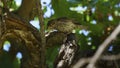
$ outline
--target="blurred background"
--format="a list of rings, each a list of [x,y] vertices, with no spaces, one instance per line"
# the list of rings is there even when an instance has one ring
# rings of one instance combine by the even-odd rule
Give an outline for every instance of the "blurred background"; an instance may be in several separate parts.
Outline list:
[[[45,28],[46,26],[48,21],[52,19],[63,17],[73,18],[81,24],[89,27],[89,29],[87,30],[79,30],[79,29],[75,31],[77,38],[78,36],[78,45],[80,46],[80,50],[84,53],[88,53],[94,51],[96,51],[99,46],[111,33],[120,22],[120,0],[41,0],[42,8],[42,9],[44,13],[44,19],[45,17],[44,23],[45,21]],[[5,41],[3,48],[4,52],[5,50],[4,54],[0,55],[0,68],[19,68],[20,62],[21,57],[22,59],[22,55],[19,51],[16,55],[16,58],[12,64],[10,58],[9,60],[10,55],[6,53],[8,52],[11,45],[9,41]],[[120,35],[118,35],[118,36],[115,40],[111,42],[105,51],[105,54],[119,54],[120,52]],[[49,68],[53,68],[53,62],[59,50],[59,46],[58,45],[54,45],[56,46],[47,49],[47,63]],[[21,5],[22,0],[13,0],[12,3],[10,10],[13,11],[17,10]],[[38,29],[40,29],[38,18],[37,17],[33,19],[35,20],[31,20],[30,23],[31,24]],[[115,61],[117,62],[118,68],[120,68],[120,62],[119,60]],[[1,4],[2,6],[2,3]]]

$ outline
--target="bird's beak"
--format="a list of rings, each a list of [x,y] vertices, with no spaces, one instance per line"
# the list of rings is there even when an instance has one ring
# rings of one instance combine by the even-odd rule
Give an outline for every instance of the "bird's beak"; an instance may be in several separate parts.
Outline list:
[[[55,32],[57,32],[57,30],[53,30],[55,29],[51,30],[47,30],[45,31],[45,35],[46,37],[50,35],[50,33]]]

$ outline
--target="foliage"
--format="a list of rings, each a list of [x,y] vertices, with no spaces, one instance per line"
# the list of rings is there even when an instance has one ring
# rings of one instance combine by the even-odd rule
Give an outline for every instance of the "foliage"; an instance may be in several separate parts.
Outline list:
[[[52,16],[45,18],[45,22],[46,22],[51,19],[56,18],[62,17],[66,17],[74,19],[80,23],[81,24],[89,27],[89,29],[84,31],[80,30],[76,30],[76,36],[78,39],[78,44],[80,47],[81,51],[93,51],[97,50],[97,49],[101,43],[105,40],[105,38],[109,36],[110,34],[115,28],[119,23],[120,15],[120,0],[52,0],[50,4],[51,6],[52,4],[51,10],[54,10],[54,14],[52,14]],[[50,68],[54,67],[52,65],[52,64],[54,60],[56,55],[57,55],[59,47],[56,45],[58,47],[48,48],[47,53],[47,62]],[[106,53],[117,54],[120,52],[120,45],[119,47],[120,38],[119,40],[120,34],[114,41],[109,44],[111,46],[106,49]],[[17,11],[18,7],[18,5],[17,7],[15,1],[12,2],[8,3],[10,7]],[[2,60],[2,58],[6,58],[6,54],[1,56],[0,55],[0,60]],[[47,6],[45,6],[43,10],[45,14],[46,11],[47,13]],[[112,47],[112,50],[110,50],[110,47]],[[5,60],[9,60],[10,59],[8,57],[8,59]],[[9,61],[8,61],[8,65],[9,63]],[[87,35],[85,34],[88,33]],[[1,62],[0,65],[1,67]],[[17,61],[16,63],[18,63]],[[13,63],[12,65],[14,65]],[[11,68],[13,68],[12,66]],[[5,57],[2,57],[3,56]]]
[[[81,30],[76,33],[77,37],[79,38],[78,43],[80,47],[81,50],[86,52],[87,51],[92,51],[97,50],[97,49],[101,43],[105,40],[105,38],[109,36],[109,35],[115,28],[119,23],[120,15],[120,1],[118,0],[113,1],[115,0],[52,0],[52,4],[51,2],[53,8],[55,12],[51,17],[53,18],[66,17],[72,18],[78,21],[83,25],[85,25],[89,27],[89,29],[85,32],[89,32],[87,36],[83,33],[79,34],[79,33]],[[108,52],[112,54],[116,54],[119,53],[120,49],[119,51],[119,44],[115,45],[120,41],[119,39],[119,35],[118,38],[110,44],[108,45],[112,45],[106,49],[106,52]],[[111,46],[112,48],[110,51]],[[73,9],[70,9],[71,8]],[[84,9],[86,10],[83,10]]]

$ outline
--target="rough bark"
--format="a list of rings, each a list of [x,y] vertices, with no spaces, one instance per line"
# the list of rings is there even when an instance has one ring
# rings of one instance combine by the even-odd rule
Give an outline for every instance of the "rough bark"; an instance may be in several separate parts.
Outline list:
[[[40,36],[36,34],[39,34],[38,30],[37,30],[29,25],[24,23],[24,21],[23,21],[17,17],[14,16],[14,14],[7,12],[7,15],[4,16],[5,24],[6,30],[4,30],[4,34],[3,34],[2,38],[7,40],[11,42],[13,47],[14,45],[16,43],[21,44],[22,44],[20,47],[22,48],[18,51],[21,51],[23,55],[23,57],[21,63],[21,67],[24,68],[41,68],[39,67],[40,59],[40,48],[41,50],[40,45],[41,47],[40,41],[41,43],[40,38]],[[17,48],[13,48],[13,49],[15,52],[12,51],[12,49],[10,53],[13,54],[13,58],[14,56],[15,55],[17,51],[15,49]],[[17,40],[15,41],[14,41],[15,43],[13,43],[13,40]],[[19,47],[19,45],[17,46]]]
[[[45,38],[44,27],[44,23],[43,19],[42,12],[40,4],[39,5],[35,2],[39,2],[35,0],[23,0],[22,4],[18,10],[14,12],[9,12],[8,9],[9,9],[7,4],[6,5],[4,0],[3,0],[5,5],[4,9],[5,7],[4,13],[6,13],[7,14],[2,16],[3,20],[3,22],[1,18],[0,19],[0,50],[1,48],[0,52],[2,50],[2,46],[5,40],[6,40],[10,41],[11,45],[11,47],[9,53],[10,53],[12,58],[15,58],[16,53],[19,51],[21,52],[23,57],[21,61],[21,68],[45,68],[45,48],[47,48],[47,47],[61,44],[61,43],[66,36],[67,35],[63,33],[55,32],[51,33],[50,35]],[[41,25],[41,33],[34,27],[29,23],[27,23],[31,20],[37,15],[33,13],[36,12],[37,13],[38,13],[39,20]],[[37,8],[37,12],[36,11],[36,10],[35,6],[39,6]],[[59,40],[55,40],[58,38],[60,37],[60,39]],[[61,36],[61,37],[59,36],[60,34]],[[1,13],[0,15],[2,15]],[[46,39],[48,40],[45,40]]]
[[[43,18],[42,5],[40,4],[41,0],[36,0],[36,4],[37,12],[38,16],[37,14],[39,21],[39,25],[41,28],[40,29],[41,43],[41,53],[40,51],[41,55],[40,57],[41,59],[41,63],[40,61],[41,65],[40,68],[46,68],[46,60],[45,62],[46,56],[46,46],[45,48],[46,44],[45,31],[44,18]]]
[[[22,0],[22,4],[18,10],[16,12],[17,16],[18,15],[28,22],[34,18],[36,14],[36,7],[35,9],[36,5],[35,2],[37,1],[35,0]]]

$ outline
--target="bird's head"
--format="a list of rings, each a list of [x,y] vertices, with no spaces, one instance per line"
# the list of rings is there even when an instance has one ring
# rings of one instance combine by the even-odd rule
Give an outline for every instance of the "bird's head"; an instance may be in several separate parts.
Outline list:
[[[56,28],[56,21],[57,20],[53,19],[49,21],[48,21],[47,25],[47,29],[46,33],[47,35],[53,32],[54,32],[58,31],[54,28]]]
[[[66,17],[60,17],[62,18],[53,19],[49,21],[48,21],[47,25],[47,29],[50,30],[57,29],[58,27],[58,26],[62,25],[62,22],[68,22],[70,20]],[[61,24],[60,25],[60,23],[61,23]]]
[[[48,20],[47,26],[47,30],[54,30],[56,27],[56,21],[57,20],[53,19],[49,21]]]

